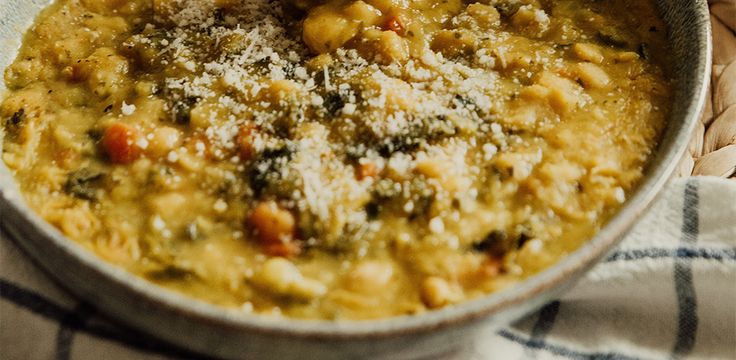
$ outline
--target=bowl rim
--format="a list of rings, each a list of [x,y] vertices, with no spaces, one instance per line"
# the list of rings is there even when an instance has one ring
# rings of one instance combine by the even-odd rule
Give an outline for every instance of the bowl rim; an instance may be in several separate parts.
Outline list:
[[[523,308],[529,300],[560,286],[573,274],[591,267],[617,243],[646,209],[671,177],[686,149],[692,132],[703,109],[711,70],[712,45],[706,0],[695,0],[696,20],[706,30],[698,33],[701,46],[697,65],[692,71],[698,75],[694,83],[693,95],[683,107],[686,113],[684,122],[667,143],[660,143],[656,152],[634,194],[596,234],[579,248],[545,270],[507,289],[456,305],[416,315],[401,316],[375,320],[347,321],[321,320],[306,320],[290,318],[272,318],[235,311],[216,306],[161,287],[106,262],[78,243],[67,238],[28,207],[14,186],[12,174],[0,160],[0,226],[48,273],[58,280],[60,276],[43,259],[43,255],[32,251],[34,247],[25,243],[44,241],[43,246],[51,246],[82,266],[105,278],[113,285],[125,289],[136,298],[150,300],[152,304],[169,313],[185,316],[197,322],[211,324],[239,331],[311,339],[343,339],[388,337],[399,334],[429,331],[454,324],[491,316],[513,309]],[[31,232],[29,236],[18,236],[19,227]],[[70,288],[72,293],[79,294],[78,289]]]

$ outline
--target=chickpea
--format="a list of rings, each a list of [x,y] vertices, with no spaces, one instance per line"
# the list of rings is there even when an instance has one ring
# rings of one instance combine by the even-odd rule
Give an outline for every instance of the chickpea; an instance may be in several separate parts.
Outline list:
[[[165,126],[153,130],[149,144],[145,151],[151,155],[157,157],[163,157],[178,146],[179,146],[181,134],[176,128]]]
[[[616,62],[626,63],[634,61],[638,59],[639,59],[639,55],[635,52],[627,51],[619,53],[618,53],[615,58]]]
[[[555,111],[559,113],[564,113],[573,110],[577,105],[580,99],[579,94],[580,87],[571,81],[558,75],[548,72],[542,72],[537,83],[551,90],[548,97],[550,104]]]
[[[492,6],[484,4],[478,3],[469,4],[466,11],[471,16],[480,24],[484,26],[491,26],[496,27],[500,25],[500,15],[498,11]]]
[[[373,58],[374,60],[383,64],[389,64],[395,62],[403,62],[409,58],[409,45],[407,41],[395,32],[390,30],[384,31],[375,28],[371,28],[364,31],[361,35],[361,42],[357,47],[358,51],[366,58]]]
[[[581,60],[599,64],[603,62],[604,56],[598,46],[592,44],[582,43],[575,43],[572,48],[574,54]]]
[[[156,214],[158,214],[166,222],[178,219],[181,217],[181,209],[187,206],[187,197],[177,192],[171,192],[150,197],[147,201],[150,209]]]
[[[421,296],[424,303],[431,308],[438,308],[460,301],[462,296],[457,289],[452,287],[450,283],[443,279],[432,275],[424,280],[421,287]]]
[[[367,261],[369,262],[364,262],[354,267],[348,276],[348,286],[351,290],[362,293],[369,293],[377,291],[381,291],[384,287],[388,285],[393,276],[394,269],[389,263],[374,261]]]
[[[455,174],[451,163],[445,160],[439,159],[426,159],[417,161],[414,171],[430,179],[436,179],[442,188],[449,192],[453,192],[457,190],[460,185],[461,178]]]
[[[276,294],[290,296],[306,300],[322,296],[327,292],[326,286],[320,282],[313,279],[305,278],[294,264],[287,259],[276,257],[266,261],[261,271],[256,275],[255,280],[258,285]]]
[[[524,5],[511,17],[511,22],[514,27],[529,36],[540,38],[549,30],[550,23],[550,19],[546,13],[543,10],[535,8],[530,5]]]
[[[417,162],[415,169],[417,172],[429,178],[443,178],[450,171],[451,165],[442,160],[436,159],[425,159]]]
[[[382,15],[382,14],[379,10],[363,1],[358,0],[353,3],[349,5],[344,9],[344,13],[353,19],[362,22],[364,26],[372,26],[378,24]]]
[[[317,8],[304,20],[303,27],[303,37],[304,41],[311,51],[316,54],[320,54],[332,52],[343,45],[354,37],[358,33],[360,22],[348,19],[331,7],[324,6]]]
[[[408,44],[396,31],[383,31],[380,35],[377,42],[377,49],[382,61],[387,64],[394,62],[403,62],[409,58],[409,49]]]
[[[417,104],[415,99],[414,99],[406,94],[411,94],[413,88],[408,83],[400,79],[388,79],[385,85],[367,78],[366,84],[366,88],[370,89],[370,91],[384,91],[386,98],[386,108],[405,110],[405,111],[414,109]]]
[[[391,10],[396,8],[398,2],[395,0],[366,0],[367,3],[373,6],[383,12],[387,12]]]
[[[610,83],[610,78],[606,72],[600,67],[592,63],[579,63],[576,67],[578,77],[586,89],[606,89]]]
[[[533,100],[546,101],[547,97],[549,96],[550,90],[547,88],[538,84],[534,84],[524,88],[520,91],[521,98],[528,100]]]
[[[270,102],[277,103],[289,97],[289,95],[299,91],[299,85],[295,82],[291,80],[283,79],[274,81],[270,84],[267,95]]]
[[[289,261],[283,258],[273,258],[266,261],[256,280],[273,291],[279,293],[287,293],[292,285],[294,283],[302,279],[302,276],[297,267]]]

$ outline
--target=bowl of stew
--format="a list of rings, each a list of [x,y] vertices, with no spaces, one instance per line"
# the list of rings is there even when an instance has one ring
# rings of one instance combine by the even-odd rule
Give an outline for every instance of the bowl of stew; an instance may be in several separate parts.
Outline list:
[[[497,327],[536,309],[570,286],[611,249],[648,206],[673,173],[703,105],[710,68],[710,41],[706,2],[557,0],[429,1],[358,0],[58,1],[8,1],[0,5],[4,82],[0,106],[0,207],[3,229],[64,287],[124,323],[193,351],[224,358],[372,357],[415,358],[444,354],[460,348],[482,328]]]

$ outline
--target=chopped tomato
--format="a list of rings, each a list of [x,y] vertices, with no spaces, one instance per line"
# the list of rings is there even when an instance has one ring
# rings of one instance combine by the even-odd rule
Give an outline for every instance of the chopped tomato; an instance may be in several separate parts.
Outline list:
[[[397,16],[393,16],[387,21],[386,26],[387,29],[395,32],[400,35],[403,35],[405,31],[405,27],[403,21]]]
[[[296,240],[296,220],[291,212],[282,208],[275,201],[267,201],[259,204],[250,215],[248,219],[249,224],[256,230],[254,232],[265,253],[270,256],[282,256],[286,257],[298,255],[301,250],[300,244]]]
[[[367,162],[359,165],[358,170],[358,180],[362,180],[369,177],[375,177],[378,173],[377,168],[375,163],[371,162]]]
[[[140,156],[140,148],[135,144],[140,136],[139,132],[131,126],[123,123],[115,123],[106,129],[102,139],[102,145],[109,158],[113,163],[122,164],[130,163]]]

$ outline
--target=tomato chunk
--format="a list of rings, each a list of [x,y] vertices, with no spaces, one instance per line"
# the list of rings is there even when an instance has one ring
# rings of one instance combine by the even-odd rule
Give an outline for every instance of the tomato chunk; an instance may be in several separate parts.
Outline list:
[[[358,168],[358,180],[362,180],[366,178],[378,176],[378,170],[376,164],[373,162],[364,162],[366,163],[361,163]]]
[[[106,129],[102,139],[102,145],[111,162],[118,164],[127,164],[132,162],[140,156],[141,151],[136,142],[140,136],[139,132],[131,126],[123,123],[115,123]]]
[[[263,249],[266,254],[270,256],[281,256],[286,257],[298,255],[301,251],[301,247],[296,240],[296,221],[292,213],[285,209],[279,207],[277,203],[273,201],[259,203],[250,215],[248,219],[249,224],[255,229],[254,233]]]
[[[397,16],[393,16],[387,21],[386,26],[387,29],[395,32],[400,35],[404,35],[405,30],[405,26],[402,20]]]

